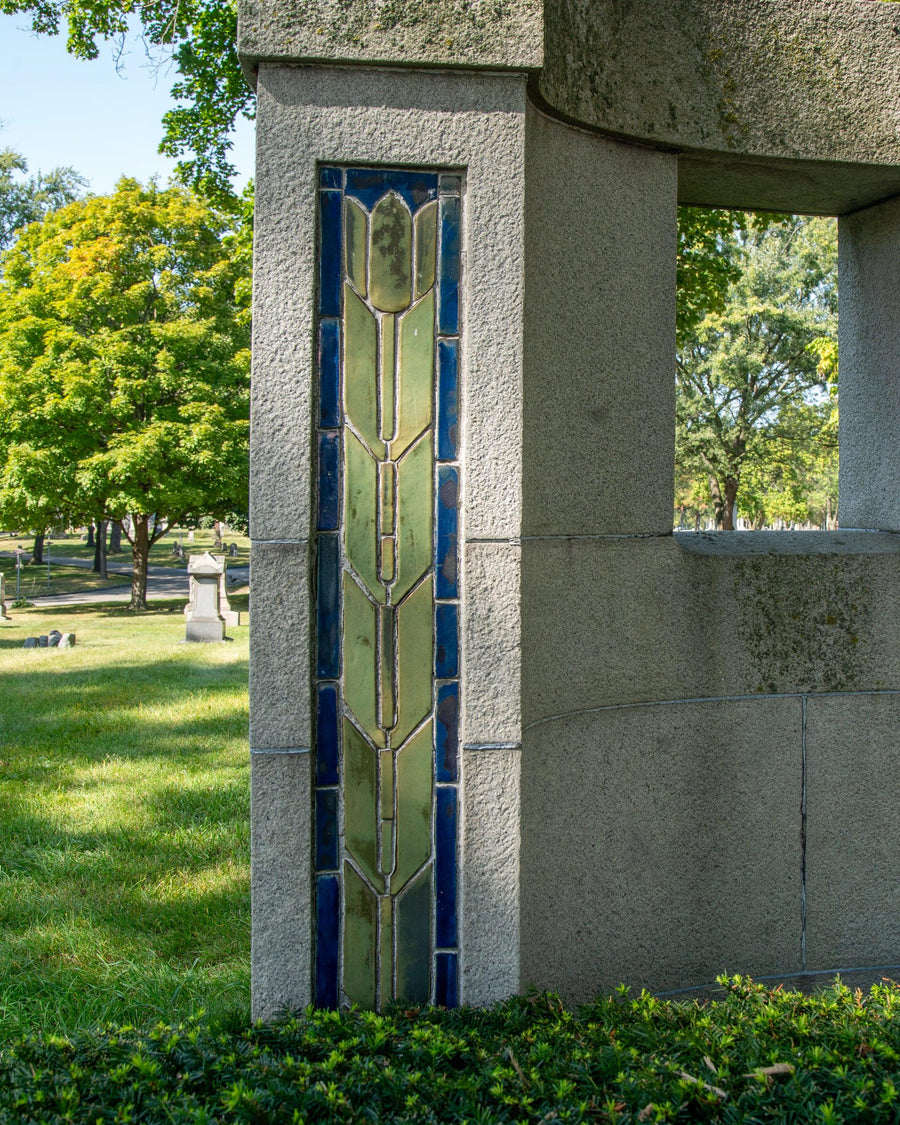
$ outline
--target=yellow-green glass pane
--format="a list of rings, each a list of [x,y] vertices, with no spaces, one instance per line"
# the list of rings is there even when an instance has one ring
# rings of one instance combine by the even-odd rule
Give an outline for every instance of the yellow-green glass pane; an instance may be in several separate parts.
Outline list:
[[[382,1010],[393,998],[393,949],[392,898],[385,897],[380,900],[380,956],[379,989],[380,997],[379,1006]]]
[[[434,289],[401,318],[399,333],[399,391],[397,435],[391,446],[391,458],[398,458],[432,421],[434,373]]]
[[[398,312],[407,307],[412,300],[412,225],[410,213],[402,199],[392,191],[382,198],[373,209],[370,224],[369,294],[373,306],[382,312]]]
[[[380,698],[381,702],[380,725],[386,729],[393,728],[395,721],[395,697],[396,691],[394,681],[395,656],[394,649],[394,611],[388,607],[384,607],[379,610],[380,618],[379,626],[381,631],[380,662]]]
[[[398,609],[397,707],[398,717],[392,740],[393,745],[398,746],[432,710],[433,624],[433,580],[429,577]]]
[[[432,847],[431,831],[432,811],[432,723],[428,722],[397,755],[396,778],[397,792],[396,841],[396,866],[391,882],[391,893],[401,890],[414,874],[430,858]]]
[[[350,430],[344,429],[344,546],[347,559],[376,600],[384,601],[385,593],[378,576],[378,540],[377,531],[378,481],[378,464]]]
[[[380,420],[380,438],[385,442],[391,441],[395,427],[395,383],[396,315],[386,315],[381,318],[380,333],[380,377],[381,381]]]
[[[345,718],[343,723],[344,773],[343,789],[344,835],[346,848],[359,867],[379,890],[383,890],[383,881],[378,869],[377,844],[379,824],[376,784],[378,752],[372,749],[352,724]]]
[[[397,511],[398,519],[397,565],[398,575],[392,598],[396,604],[430,567],[433,549],[433,454],[430,430],[406,455],[398,466]]]
[[[423,871],[398,900],[396,908],[397,918],[396,998],[406,1003],[427,1004],[430,999],[431,932],[432,901],[431,896],[431,866]]]
[[[383,820],[392,820],[394,816],[394,790],[395,786],[394,773],[394,756],[392,751],[388,750],[378,751],[381,771],[381,816]]]
[[[435,201],[422,208],[415,216],[416,246],[416,297],[420,296],[434,284],[435,276],[437,219],[438,203]]]
[[[345,200],[344,214],[345,230],[345,253],[346,273],[358,293],[364,298],[367,294],[366,277],[367,225],[366,211],[354,200],[348,197]]]
[[[377,675],[376,626],[376,608],[345,571],[343,583],[344,616],[343,625],[344,701],[362,728],[369,734],[376,746],[384,747],[384,734],[378,729],[376,705]]]
[[[374,1008],[376,999],[376,937],[377,899],[350,865],[344,862],[344,931],[343,954],[343,986],[348,998],[369,1009]]]
[[[346,413],[366,442],[377,452],[379,444],[377,409],[377,326],[374,316],[349,285],[344,284],[343,350],[344,360],[344,396]]]

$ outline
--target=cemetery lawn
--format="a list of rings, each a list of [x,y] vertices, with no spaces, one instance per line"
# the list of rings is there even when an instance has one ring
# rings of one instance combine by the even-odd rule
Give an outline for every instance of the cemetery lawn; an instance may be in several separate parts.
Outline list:
[[[236,556],[228,556],[227,550],[215,551],[215,538],[213,529],[196,529],[194,542],[188,542],[188,528],[174,527],[152,546],[149,556],[149,565],[184,568],[186,562],[172,553],[176,540],[182,544],[185,555],[201,554],[205,551],[225,553],[231,566],[249,566],[250,538],[227,528],[223,536],[225,545],[235,544],[237,549]],[[63,536],[54,536],[50,544],[51,560],[53,554],[82,559],[94,559],[94,550],[86,546],[80,534],[73,532]],[[30,554],[33,546],[33,537],[30,533],[14,534],[0,534],[0,550],[9,551],[20,545]],[[132,559],[131,545],[123,535],[122,544],[122,554],[108,555],[108,561],[131,566]],[[46,579],[46,565],[44,565],[44,582]],[[118,581],[128,580],[119,575]],[[7,590],[11,580],[7,576]]]
[[[147,1024],[181,1019],[203,1010],[213,1023],[249,1020],[249,759],[247,743],[247,626],[229,629],[234,641],[220,645],[184,644],[183,598],[136,616],[115,605],[12,611],[13,622],[0,622],[0,1043],[29,1032],[68,1034],[102,1022]],[[23,639],[55,628],[78,636],[73,650],[21,649]]]
[[[130,584],[130,575],[112,574],[106,580],[88,570],[75,567],[54,565],[51,558],[50,575],[50,585],[47,584],[47,564],[42,564],[23,566],[20,576],[20,587],[24,598],[82,593]],[[0,557],[0,571],[5,577],[5,597],[8,605],[16,597],[16,571],[14,559]],[[9,549],[4,545],[0,549]]]

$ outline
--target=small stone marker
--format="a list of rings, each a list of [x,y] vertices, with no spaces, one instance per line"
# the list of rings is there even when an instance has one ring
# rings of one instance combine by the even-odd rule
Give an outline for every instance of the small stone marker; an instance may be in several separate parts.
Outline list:
[[[37,637],[29,637],[24,640],[23,644],[23,648],[31,649],[39,647],[39,641]]]
[[[203,555],[190,555],[188,563],[188,572],[190,580],[189,602],[185,608],[186,624],[186,642],[222,642],[225,638],[225,621],[220,612],[220,590],[224,588],[225,560],[223,556],[215,556],[206,551]]]
[[[62,635],[60,631],[53,629],[48,635],[48,647],[56,647],[59,645]]]
[[[66,649],[74,647],[76,643],[76,634],[72,633],[65,633],[60,639],[58,647],[61,649]]]
[[[9,620],[6,610],[5,599],[5,580],[4,575],[0,572],[0,621],[5,620]]]
[[[232,542],[229,546],[228,553],[230,557],[236,557],[238,553],[237,543]]]
[[[49,647],[49,635],[41,635],[38,639],[39,647],[44,648]]]

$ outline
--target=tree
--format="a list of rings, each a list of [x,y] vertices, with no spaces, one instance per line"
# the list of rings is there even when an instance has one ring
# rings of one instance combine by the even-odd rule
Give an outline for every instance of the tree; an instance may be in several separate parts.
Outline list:
[[[733,530],[735,502],[741,489],[758,515],[776,514],[780,500],[781,512],[797,511],[805,488],[808,493],[811,475],[830,474],[836,454],[836,369],[822,358],[836,353],[836,240],[834,222],[793,216],[752,224],[740,216],[729,233],[718,224],[713,238],[723,260],[711,283],[707,277],[707,298],[696,287],[681,319],[677,360],[677,437],[681,503],[697,502],[704,494],[697,477],[703,476],[719,528]]]
[[[132,609],[145,608],[148,549],[173,523],[192,511],[222,512],[246,503],[249,400],[249,320],[244,259],[230,250],[235,238],[233,223],[181,187],[163,189],[123,178],[112,195],[75,202],[27,228],[4,257],[0,293],[0,408],[7,424],[8,446],[18,458],[55,465],[59,474],[52,500],[72,518],[103,520],[128,518],[133,558]]]
[[[50,212],[78,199],[87,188],[87,181],[70,167],[61,167],[24,179],[29,167],[24,157],[9,148],[0,151],[0,252],[11,245],[16,231],[30,222],[38,221]]]

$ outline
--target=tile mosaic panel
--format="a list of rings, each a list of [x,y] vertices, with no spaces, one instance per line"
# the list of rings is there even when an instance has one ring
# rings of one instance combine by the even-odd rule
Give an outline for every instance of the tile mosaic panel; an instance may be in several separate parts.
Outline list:
[[[318,1005],[381,1007],[392,999],[452,1006],[457,1003],[458,755],[459,656],[458,499],[460,480],[458,426],[461,177],[453,173],[329,166],[319,170],[318,414],[316,740],[316,998]]]

